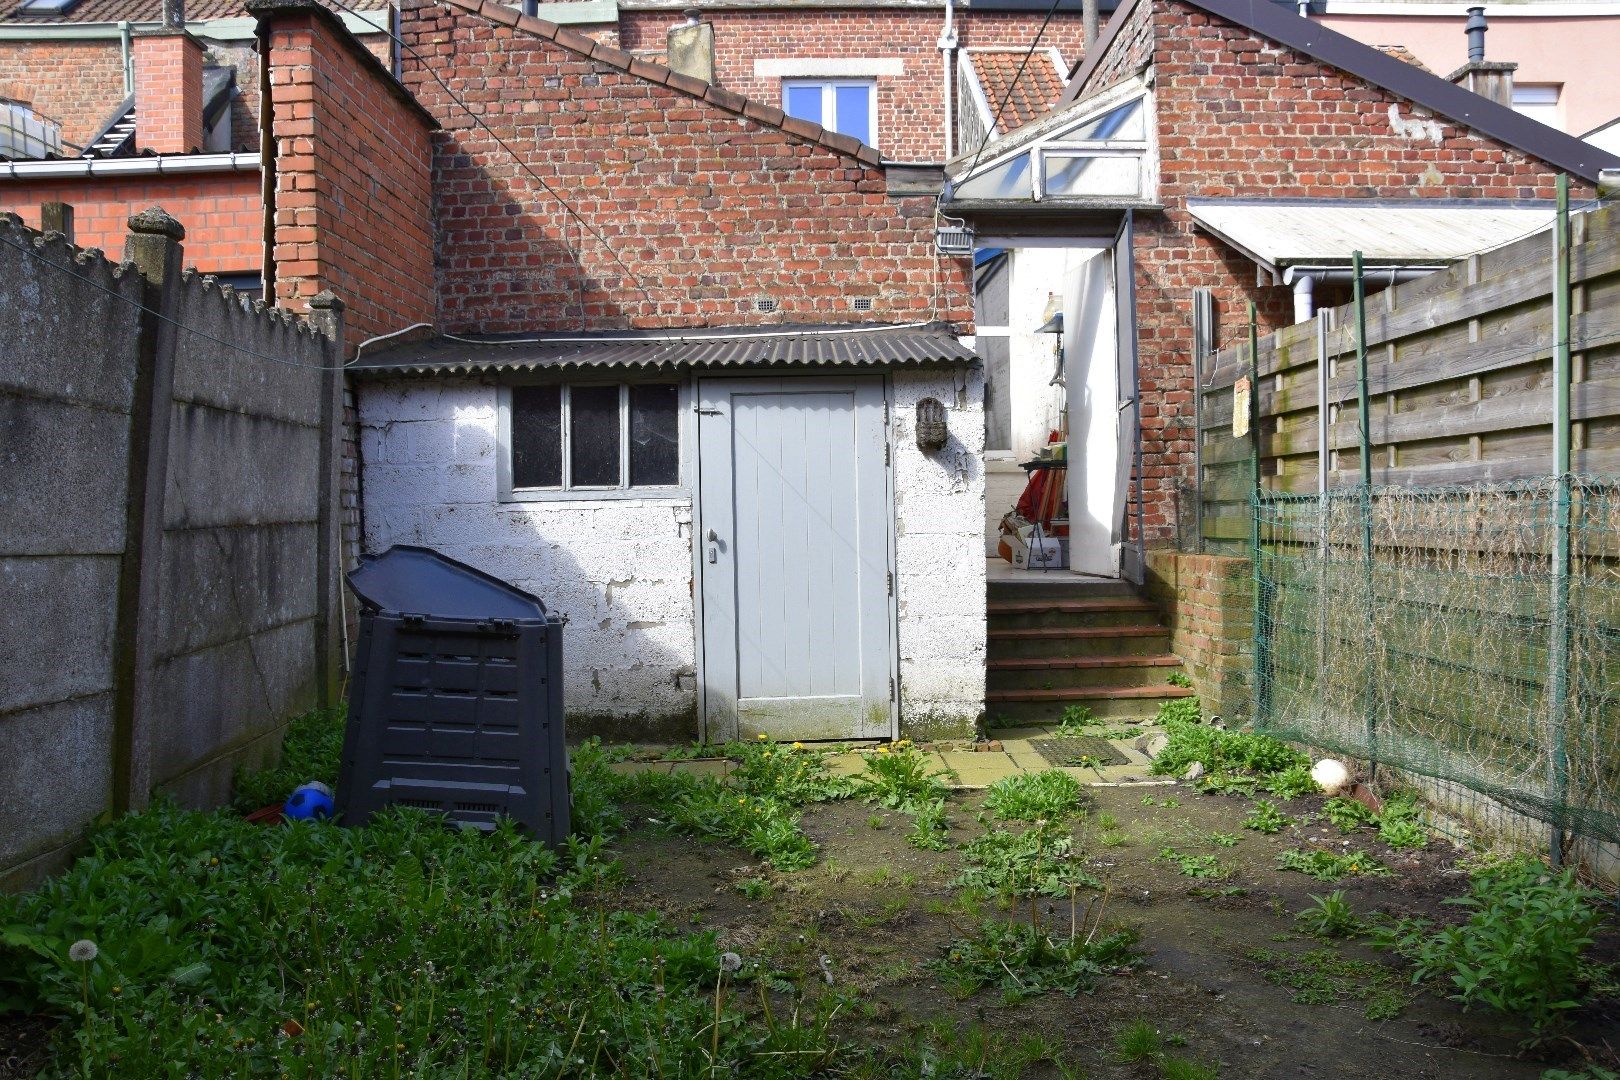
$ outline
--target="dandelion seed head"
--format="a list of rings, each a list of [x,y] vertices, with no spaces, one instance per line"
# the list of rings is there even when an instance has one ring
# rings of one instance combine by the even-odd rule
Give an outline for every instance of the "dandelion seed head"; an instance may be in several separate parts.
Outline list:
[[[98,946],[92,941],[87,939],[80,939],[70,945],[68,953],[70,960],[80,963],[87,963],[96,959],[99,952]]]

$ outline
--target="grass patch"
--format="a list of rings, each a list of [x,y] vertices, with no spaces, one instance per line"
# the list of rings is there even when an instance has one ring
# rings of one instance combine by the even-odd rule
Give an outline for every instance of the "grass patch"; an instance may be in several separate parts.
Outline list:
[[[986,988],[997,988],[1009,1005],[1054,990],[1071,996],[1094,990],[1101,976],[1126,973],[1141,961],[1135,947],[1139,936],[1131,928],[1055,937],[1036,925],[991,920],[982,924],[973,936],[951,942],[943,956],[929,965],[958,997],[966,997]]]
[[[1338,1006],[1360,1004],[1365,1018],[1377,1021],[1393,1019],[1401,1013],[1414,996],[1402,975],[1378,963],[1344,956],[1333,948],[1319,948],[1300,953],[1271,949],[1254,949],[1245,954],[1245,958],[1262,967],[1266,981],[1291,991],[1291,1000],[1297,1004]]]
[[[1150,1022],[1139,1019],[1128,1024],[1115,1035],[1115,1055],[1119,1061],[1130,1064],[1155,1061],[1163,1051],[1163,1040],[1157,1028]]]
[[[1220,863],[1216,855],[1197,855],[1181,853],[1169,847],[1164,847],[1159,854],[1159,858],[1175,864],[1182,875],[1195,878],[1217,880],[1230,877],[1232,870]]]
[[[1347,876],[1362,875],[1387,876],[1391,872],[1365,852],[1353,851],[1339,854],[1324,850],[1317,849],[1308,851],[1294,850],[1280,852],[1277,858],[1279,868],[1301,872],[1317,880],[1328,882],[1338,881]]]
[[[998,819],[1025,822],[1062,820],[1082,812],[1085,801],[1084,789],[1074,777],[1059,770],[1052,769],[1037,773],[1020,773],[997,780],[988,789],[984,802],[984,808]]]

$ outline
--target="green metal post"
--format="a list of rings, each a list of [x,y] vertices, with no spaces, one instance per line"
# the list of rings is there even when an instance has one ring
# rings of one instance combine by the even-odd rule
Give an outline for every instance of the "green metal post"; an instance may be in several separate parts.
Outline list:
[[[1353,297],[1356,332],[1356,359],[1360,474],[1359,497],[1363,545],[1364,581],[1366,592],[1366,618],[1370,629],[1375,612],[1374,595],[1371,489],[1372,482],[1371,457],[1370,404],[1363,253],[1358,250],[1353,253]],[[1377,685],[1379,666],[1370,663],[1364,687],[1364,719],[1370,768],[1375,776],[1378,763],[1377,732]]]
[[[1250,473],[1251,501],[1251,537],[1254,671],[1253,682],[1253,721],[1257,727],[1269,722],[1270,650],[1262,582],[1263,577],[1260,546],[1262,501],[1258,350],[1258,330],[1256,305],[1251,300],[1246,307],[1248,316]]]
[[[1562,863],[1565,832],[1562,817],[1568,787],[1566,742],[1569,687],[1570,631],[1569,609],[1570,595],[1572,489],[1571,458],[1571,256],[1568,176],[1560,175],[1557,182],[1557,212],[1555,222],[1555,274],[1552,293],[1553,314],[1554,458],[1556,489],[1552,611],[1550,629],[1548,687],[1551,746],[1550,777],[1552,792],[1558,807],[1550,836],[1550,854],[1554,867]]]

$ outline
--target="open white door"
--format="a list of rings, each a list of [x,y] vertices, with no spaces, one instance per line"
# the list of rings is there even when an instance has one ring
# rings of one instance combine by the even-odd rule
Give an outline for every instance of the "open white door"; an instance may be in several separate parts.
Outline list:
[[[1130,482],[1140,454],[1139,415],[1131,219],[1127,213],[1110,249],[1099,251],[1067,275],[1063,283],[1065,372],[1068,392],[1070,567],[1078,573],[1125,578],[1139,584],[1143,581],[1143,560],[1139,544],[1127,544]]]

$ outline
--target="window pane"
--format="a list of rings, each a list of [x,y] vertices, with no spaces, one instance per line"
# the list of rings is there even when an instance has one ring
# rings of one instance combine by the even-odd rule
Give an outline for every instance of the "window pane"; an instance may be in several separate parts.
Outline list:
[[[1031,199],[1033,195],[1028,174],[1030,156],[1026,153],[1018,156],[978,175],[961,184],[954,193],[956,199]]]
[[[871,90],[867,85],[840,85],[835,87],[835,117],[834,130],[856,138],[872,146]]]
[[[1113,195],[1136,196],[1140,191],[1140,160],[1134,155],[1120,156],[1050,156],[1045,159],[1045,172],[1044,194],[1055,197],[1068,196]]]
[[[620,429],[619,386],[578,386],[570,388],[570,446],[571,454],[570,487],[618,487],[620,475]]]
[[[561,404],[559,387],[521,386],[512,390],[511,422],[512,481],[515,488],[561,487]]]
[[[804,85],[789,85],[784,88],[784,111],[789,115],[819,124],[823,123],[822,114],[822,106],[823,86],[819,85]]]
[[[1085,140],[1142,140],[1146,139],[1144,116],[1143,99],[1137,98],[1056,137],[1058,141]]]
[[[632,385],[629,390],[630,436],[629,458],[631,486],[671,486],[679,483],[678,388],[673,385]]]

